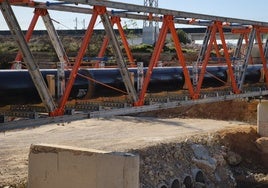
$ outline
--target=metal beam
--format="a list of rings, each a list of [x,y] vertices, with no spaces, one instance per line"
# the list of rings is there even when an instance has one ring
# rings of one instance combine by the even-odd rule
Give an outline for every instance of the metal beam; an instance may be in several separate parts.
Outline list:
[[[8,1],[4,0],[5,1],[2,1],[0,5],[2,13],[3,14],[6,21],[13,36],[15,38],[18,45],[20,51],[22,52],[24,60],[26,61],[26,65],[29,71],[31,77],[36,87],[40,97],[46,108],[49,112],[51,112],[55,110],[56,106],[44,80],[39,70],[39,68],[37,64],[34,60],[33,56],[28,46],[20,27],[13,11]]]
[[[37,22],[40,15],[38,11],[37,12],[37,8],[36,10],[35,8],[34,15],[31,22],[29,26],[26,34],[25,37],[26,42],[29,42],[35,27]],[[23,56],[21,52],[19,51],[16,56],[15,61],[17,62],[21,62],[23,57],[21,56]],[[12,70],[14,67],[14,63],[12,66]]]
[[[268,22],[264,22],[249,20],[233,18],[217,16],[193,13],[181,11],[171,10],[159,8],[149,7],[147,7],[140,5],[131,4],[118,2],[103,0],[102,1],[96,0],[67,0],[58,0],[60,1],[69,2],[67,3],[81,4],[95,6],[104,6],[110,8],[119,9],[120,11],[124,10],[125,11],[134,12],[141,13],[139,12],[148,13],[162,15],[171,15],[175,17],[176,18],[191,18],[204,20],[211,21],[217,21],[229,23],[233,23],[245,25],[251,25],[264,26],[268,27]]]
[[[49,14],[47,11],[45,15],[42,15],[42,18],[47,30],[49,36],[56,52],[60,62],[63,62],[68,63],[68,57],[66,53],[62,43],[53,24]]]
[[[251,32],[249,38],[249,42],[247,48],[246,54],[245,55],[245,59],[244,57],[243,62],[241,68],[241,74],[237,84],[240,91],[242,91],[243,86],[246,75],[246,70],[248,66],[248,63],[251,55],[252,47],[253,49],[254,40],[256,36],[256,28],[254,27]]]
[[[125,18],[139,20],[148,20],[162,22],[162,15],[174,15],[175,19],[174,18],[174,23],[181,24],[187,24],[194,25],[207,26],[211,24],[211,21],[215,21],[215,20],[224,22],[229,23],[224,27],[231,28],[239,28],[244,26],[242,25],[255,25],[268,26],[268,22],[262,22],[250,20],[246,20],[233,18],[222,17],[209,15],[199,14],[186,12],[171,10],[156,8],[150,8],[148,7],[144,9],[143,6],[123,3],[113,2],[114,6],[110,7],[111,8],[122,7],[116,4],[133,5],[130,7],[134,7],[142,8],[146,12],[155,12],[156,15],[159,13],[156,12],[161,12],[161,16],[153,16],[150,17],[142,14],[138,14],[137,10],[127,12],[123,11],[118,12],[114,11],[108,11],[110,16],[120,16],[121,18]],[[74,12],[86,14],[92,14],[93,10],[89,7],[85,8],[86,7],[78,7],[66,5],[59,5],[55,4],[48,6],[44,3],[40,3],[36,2],[32,7],[39,8],[45,8],[51,10],[70,12]],[[97,1],[90,1],[90,5]],[[102,4],[107,1],[100,2],[96,4]],[[85,0],[84,3],[79,2],[82,4],[87,4]],[[72,2],[77,2],[74,0],[69,0]],[[205,21],[201,19],[207,20]]]
[[[135,89],[130,77],[129,71],[128,71],[126,63],[124,59],[124,57],[120,48],[120,47],[119,43],[117,39],[108,15],[109,14],[105,13],[101,15],[100,15],[105,29],[107,34],[111,41],[114,52],[115,57],[117,61],[120,72],[126,88],[127,92],[131,97],[134,103],[135,102],[138,100],[138,97]]]
[[[240,94],[232,94],[220,96],[216,93],[216,97],[202,98],[203,99],[191,100],[178,101],[163,103],[158,103],[149,105],[134,107],[128,107],[119,109],[105,110],[98,111],[92,112],[88,114],[88,118],[92,118],[109,117],[119,115],[125,115],[129,114],[145,112],[157,110],[161,110],[179,107],[184,106],[188,106],[192,105],[208,103],[224,101],[232,100],[240,98],[261,97],[267,95],[268,95],[268,90],[262,90],[260,89],[259,91],[247,92]]]

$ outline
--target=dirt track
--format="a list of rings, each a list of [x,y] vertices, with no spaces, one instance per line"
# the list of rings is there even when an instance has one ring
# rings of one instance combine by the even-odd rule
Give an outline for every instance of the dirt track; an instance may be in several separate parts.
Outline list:
[[[148,179],[148,167],[152,168],[156,165],[168,165],[166,162],[160,164],[159,156],[165,156],[166,151],[170,149],[174,152],[173,144],[183,145],[183,153],[188,156],[191,155],[191,144],[195,143],[204,145],[212,155],[221,151],[222,146],[226,146],[231,151],[233,151],[242,156],[242,161],[240,165],[233,167],[227,166],[223,166],[222,170],[231,169],[241,187],[268,187],[268,181],[267,168],[263,167],[260,159],[261,155],[256,146],[255,140],[260,136],[256,132],[256,126],[247,126],[250,125],[256,125],[256,107],[259,101],[254,101],[249,103],[245,101],[228,101],[226,102],[198,105],[191,107],[173,109],[140,114],[138,115],[143,117],[121,117],[109,119],[88,119],[66,123],[44,125],[40,127],[14,131],[0,132],[0,187],[4,187],[4,185],[13,185],[12,187],[24,188],[27,177],[27,158],[30,145],[36,143],[46,143],[91,148],[110,151],[129,151],[138,152],[141,157],[141,182],[146,182]],[[158,167],[150,171],[159,175]],[[146,162],[147,155],[155,159]],[[154,181],[148,183],[155,187],[153,183],[159,180],[155,179]],[[192,160],[184,162],[187,164],[192,163]],[[183,117],[189,119],[182,119],[177,117]]]
[[[34,143],[49,143],[90,148],[105,150],[124,151],[141,148],[159,143],[173,141],[185,138],[187,136],[211,132],[230,127],[247,125],[244,123],[222,121],[194,119],[181,119],[177,118],[171,119],[147,118],[123,117],[118,118],[108,119],[93,119],[77,121],[63,124],[53,124],[31,129],[18,130],[0,133],[0,182],[0,186],[11,184],[15,184],[26,181],[27,175],[27,158],[30,145]]]

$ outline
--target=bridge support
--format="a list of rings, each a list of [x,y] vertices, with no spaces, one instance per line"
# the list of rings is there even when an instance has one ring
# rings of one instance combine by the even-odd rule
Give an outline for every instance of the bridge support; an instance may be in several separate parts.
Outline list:
[[[139,156],[128,153],[113,152],[109,152],[79,148],[42,144],[44,145],[32,145],[30,149],[29,160],[28,188],[40,188],[55,187],[59,188],[74,187],[87,187],[102,188],[106,187],[113,188],[117,188],[121,187],[128,188],[135,188],[139,187]]]
[[[257,111],[257,129],[258,135],[259,133],[261,137],[268,137],[268,115],[267,117],[268,109],[268,100],[264,100],[262,101],[258,104]]]

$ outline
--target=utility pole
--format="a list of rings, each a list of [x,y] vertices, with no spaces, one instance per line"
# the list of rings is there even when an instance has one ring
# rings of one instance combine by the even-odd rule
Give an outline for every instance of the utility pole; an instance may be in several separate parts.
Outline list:
[[[82,29],[85,30],[86,28],[85,23],[85,19],[82,20],[82,26],[83,24]]]
[[[74,21],[75,23],[75,28],[73,29],[77,30],[78,28],[78,21],[77,16]]]
[[[158,22],[157,22],[150,20],[144,20],[143,25],[143,43],[148,44],[149,44],[153,45],[156,41],[158,37],[159,31],[159,26]],[[158,0],[144,0],[144,6],[158,8]],[[145,15],[149,16],[148,14]]]

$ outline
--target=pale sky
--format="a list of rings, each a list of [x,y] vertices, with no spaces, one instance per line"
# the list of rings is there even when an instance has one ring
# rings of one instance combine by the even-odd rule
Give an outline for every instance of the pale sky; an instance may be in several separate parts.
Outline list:
[[[163,8],[189,12],[206,14],[220,16],[237,18],[268,22],[268,13],[267,9],[268,5],[268,0],[216,0],[212,1],[212,0],[158,0],[159,8]],[[90,18],[90,15],[79,14],[71,13],[67,13],[55,11],[49,11],[51,18],[57,21],[58,23],[54,22],[55,28],[58,29],[75,29],[75,21],[77,17],[78,30],[84,28],[84,19],[86,28]],[[15,13],[22,29],[25,30],[27,29],[33,15],[33,8],[12,7]],[[0,30],[7,30],[8,28],[2,15],[0,17],[1,24],[0,25]],[[143,5],[144,1],[142,0],[128,0],[127,3]],[[39,19],[37,29],[45,29],[41,19]],[[101,24],[97,24],[95,28],[102,28]],[[142,27],[142,22],[138,22],[138,27]],[[122,0],[112,0],[114,1],[127,2]],[[39,1],[47,2],[43,0],[39,0]]]

